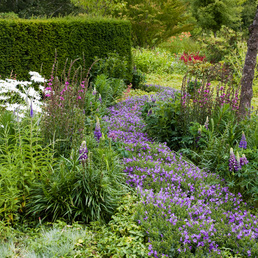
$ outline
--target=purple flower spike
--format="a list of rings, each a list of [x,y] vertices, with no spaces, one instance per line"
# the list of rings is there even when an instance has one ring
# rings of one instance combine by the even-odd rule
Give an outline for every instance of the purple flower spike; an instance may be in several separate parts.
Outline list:
[[[82,163],[84,165],[88,157],[88,152],[86,144],[86,141],[83,141],[81,145],[79,151],[79,155],[80,153],[79,159]]]
[[[33,117],[34,113],[33,112],[32,102],[31,101],[30,112],[30,117]]]
[[[240,166],[246,165],[249,161],[247,159],[245,155],[244,153],[240,159]]]
[[[230,152],[229,165],[229,171],[233,171],[238,169],[237,162],[236,158],[233,151],[233,148],[230,148]]]
[[[94,137],[95,137],[98,142],[99,140],[100,139],[102,135],[100,125],[99,119],[97,117],[96,128],[95,126]]]
[[[93,95],[96,95],[97,92],[95,86],[92,92]]]
[[[239,148],[241,148],[246,149],[247,147],[247,143],[246,138],[244,132],[242,132],[242,136],[241,140],[239,144]]]

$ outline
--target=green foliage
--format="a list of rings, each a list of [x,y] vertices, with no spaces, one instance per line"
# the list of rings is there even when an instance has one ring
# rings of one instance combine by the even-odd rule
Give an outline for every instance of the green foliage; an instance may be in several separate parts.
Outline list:
[[[241,34],[236,32],[229,28],[224,26],[222,26],[215,37],[214,35],[205,35],[201,37],[198,39],[201,43],[205,53],[207,60],[212,62],[215,63],[222,60],[228,61],[227,60],[226,56],[231,54],[231,52],[235,50],[239,41],[241,38]]]
[[[120,198],[125,192],[126,187],[122,164],[121,166],[118,155],[116,154],[105,140],[101,139],[99,144],[91,135],[86,137],[87,147],[89,152],[86,164],[79,161],[79,155],[77,151],[72,151],[70,158],[61,157],[58,166],[53,168],[53,172],[46,177],[34,183],[31,189],[28,204],[27,214],[35,217],[39,217],[53,221],[62,218],[69,222],[80,221],[87,223],[94,220],[108,221],[118,205]]]
[[[249,32],[248,31],[249,26],[253,23],[253,19],[254,19],[257,8],[257,4],[258,4],[257,0],[246,0],[243,5],[242,13],[241,14],[242,22],[242,26],[241,26],[243,31],[246,36],[248,36]]]
[[[54,163],[52,150],[48,147],[42,148],[42,140],[40,137],[38,123],[38,118],[24,118],[22,122],[14,121],[15,117],[11,116],[6,112],[1,115],[1,121],[5,119],[1,129],[0,154],[0,159],[1,163],[0,170],[0,219],[12,222],[17,221],[22,213],[23,213],[27,203],[27,197],[30,191],[33,181],[45,177],[51,169],[51,165]]]
[[[163,0],[158,3],[154,0],[145,1],[135,0],[129,0],[121,9],[117,11],[117,16],[121,16],[126,19],[130,20],[132,24],[132,34],[133,42],[134,46],[139,46],[143,47],[156,45],[163,41],[167,40],[171,36],[181,32],[189,30],[192,26],[188,24],[184,24],[184,22],[187,18],[186,11],[186,5],[178,0]]]
[[[0,19],[15,19],[19,18],[18,15],[13,12],[0,12]]]
[[[233,73],[233,79],[236,84],[240,85],[241,83],[242,74],[247,51],[247,43],[244,41],[238,40],[235,48],[227,53],[227,55],[225,55],[223,59],[228,66],[229,66]],[[258,84],[258,72],[257,67],[254,72],[253,89],[254,91]]]
[[[115,103],[115,100],[122,95],[122,94],[125,89],[125,84],[123,80],[121,79],[112,78],[108,78],[105,74],[101,74],[97,76],[93,84],[97,91],[101,96],[103,104],[107,105],[105,106],[110,106]]]
[[[44,16],[58,17],[66,15],[71,13],[75,13],[79,11],[79,8],[77,8],[69,1],[71,0],[18,0],[20,1],[12,0],[2,0],[0,4],[0,12],[12,12],[16,13],[17,16],[24,18],[29,18],[33,16],[33,17]]]
[[[126,57],[122,57],[118,55],[120,54],[113,52],[115,53],[110,53],[104,58],[98,59],[97,57],[96,60],[90,71],[90,80],[94,80],[98,74],[104,74],[109,78],[123,79],[126,83],[130,82],[132,78],[131,69],[132,68],[128,65],[128,61]]]
[[[125,57],[128,67],[128,71],[131,71],[131,27],[129,21],[121,21],[113,19],[89,19],[81,17],[69,17],[65,18],[45,19],[32,19],[28,20],[16,19],[15,20],[3,19],[0,20],[0,35],[1,41],[0,46],[0,50],[2,57],[0,64],[0,72],[1,76],[7,77],[13,69],[18,79],[26,79],[28,76],[28,71],[40,71],[46,78],[50,77],[55,56],[55,52],[57,52],[59,67],[64,67],[68,57],[71,60],[80,59],[76,62],[86,69],[90,67],[96,56],[100,58],[104,58],[110,53],[116,51],[120,57]],[[58,75],[60,77],[62,71],[60,70]]]
[[[69,225],[62,221],[58,221],[55,223],[39,224],[37,228],[27,228],[23,225],[22,232],[15,230],[9,226],[0,223],[1,234],[0,247],[1,253],[5,257],[10,257],[16,254],[27,257],[40,257],[44,256],[49,257],[59,256],[70,257],[110,257],[111,255],[114,257],[146,257],[147,253],[147,248],[145,244],[146,238],[141,226],[136,223],[134,218],[136,202],[138,198],[130,194],[126,194],[119,202],[119,206],[108,224],[102,224],[98,222],[93,222],[88,227],[75,223]]]
[[[157,141],[162,142],[167,142],[168,146],[174,150],[178,150],[184,140],[188,136],[184,134],[184,129],[181,125],[181,118],[182,114],[180,110],[181,107],[180,98],[178,95],[175,99],[170,98],[165,101],[150,102],[146,102],[143,108],[143,115],[146,125],[143,130],[148,133],[148,135]],[[188,138],[188,143],[191,143]]]
[[[191,53],[195,53],[200,51],[201,49],[199,42],[192,38],[190,32],[182,32],[181,35],[175,36],[170,37],[167,41],[162,42],[159,46],[160,48],[168,50],[170,53],[179,54],[183,53],[184,52]]]
[[[220,30],[223,25],[228,26],[232,28],[236,28],[240,25],[241,17],[242,6],[241,5],[245,0],[194,0],[190,1],[192,10],[192,14],[196,19],[198,24],[202,29],[206,30],[210,30],[214,33]]]
[[[141,226],[135,221],[136,203],[137,197],[128,195],[123,198],[122,203],[118,208],[116,214],[112,216],[112,220],[105,226],[101,225],[97,222],[92,223],[92,227],[95,232],[97,231],[96,237],[95,239],[97,244],[96,245],[98,252],[104,257],[145,257],[147,256],[147,248],[145,244],[146,238]]]
[[[172,72],[171,62],[174,61],[175,57],[169,51],[165,51],[159,48],[156,48],[155,50],[140,48],[135,48],[137,49],[133,49],[133,60],[134,66],[142,72],[145,73],[149,73],[153,72],[160,73],[167,73]]]
[[[71,4],[72,2],[75,6],[83,8],[88,15],[95,16],[107,16],[117,9],[121,8],[122,4],[123,6],[123,1],[113,1],[103,0],[99,1],[93,0],[71,0]]]
[[[139,70],[135,68],[137,67],[134,67],[133,72],[132,84],[132,88],[135,89],[139,88],[146,82],[145,78],[145,74],[144,74]]]

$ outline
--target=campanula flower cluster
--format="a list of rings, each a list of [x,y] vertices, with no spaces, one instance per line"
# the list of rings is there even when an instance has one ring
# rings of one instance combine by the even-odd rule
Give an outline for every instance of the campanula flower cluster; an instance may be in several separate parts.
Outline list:
[[[110,116],[104,118],[108,124],[109,136],[126,144],[126,150],[131,152],[132,157],[124,158],[125,170],[127,177],[127,183],[132,187],[136,188],[141,197],[137,219],[138,223],[144,228],[149,242],[149,257],[191,257],[195,254],[205,254],[214,257],[221,257],[222,249],[227,248],[233,254],[238,254],[248,258],[258,256],[258,217],[247,211],[246,205],[241,198],[241,194],[235,195],[226,188],[223,180],[217,175],[200,169],[194,165],[186,162],[182,156],[176,154],[167,147],[165,143],[156,143],[143,132],[145,125],[141,115],[141,109],[145,102],[149,100],[147,96],[130,98],[110,108]],[[156,86],[160,91],[154,99],[160,100],[173,97],[175,93],[174,89]],[[235,170],[247,162],[245,155],[241,158],[235,157],[232,152],[230,167]],[[207,120],[205,126],[209,126]]]

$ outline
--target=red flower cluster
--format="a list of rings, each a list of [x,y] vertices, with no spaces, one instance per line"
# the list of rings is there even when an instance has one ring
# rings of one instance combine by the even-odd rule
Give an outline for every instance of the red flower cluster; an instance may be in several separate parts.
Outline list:
[[[204,54],[204,56],[199,55],[199,52],[195,53],[197,54],[191,53],[185,53],[185,52],[181,55],[180,60],[184,61],[185,65],[186,64],[189,62],[195,62],[199,61],[203,62],[205,59],[206,58]]]

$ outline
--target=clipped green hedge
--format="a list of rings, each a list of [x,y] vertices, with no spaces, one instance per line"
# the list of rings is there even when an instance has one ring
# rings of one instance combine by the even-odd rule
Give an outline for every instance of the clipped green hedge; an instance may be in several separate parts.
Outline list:
[[[96,56],[100,58],[106,57],[108,53],[116,52],[121,56],[127,57],[128,65],[128,71],[131,71],[132,58],[131,55],[131,43],[130,39],[131,31],[131,27],[130,22],[112,19],[89,19],[81,17],[67,17],[65,18],[43,19],[30,19],[32,20],[18,19],[10,20],[0,19],[0,74],[2,78],[9,76],[12,70],[14,74],[16,74],[18,79],[28,79],[28,71],[36,71],[40,72],[48,78],[50,76],[55,57],[55,49],[57,52],[58,65],[60,72],[64,66],[66,59],[73,60],[77,58],[81,58],[76,65],[83,64],[82,56],[84,55],[86,70],[91,64]]]

